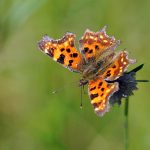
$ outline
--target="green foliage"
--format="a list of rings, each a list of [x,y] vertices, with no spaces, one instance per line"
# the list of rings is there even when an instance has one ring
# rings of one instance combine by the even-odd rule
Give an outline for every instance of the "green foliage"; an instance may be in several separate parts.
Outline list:
[[[133,65],[130,69],[143,63],[145,64],[144,69],[137,73],[137,79],[149,79],[149,67],[150,63],[149,58],[150,53],[149,48],[149,38],[150,40],[149,30],[150,22],[149,17],[150,1],[146,0],[121,1],[105,0],[98,1],[90,0],[78,0],[74,1],[68,0],[51,0],[47,1],[29,0],[24,1],[20,0],[0,0],[0,84],[0,150],[34,150],[48,149],[57,150],[95,150],[99,149],[108,150],[123,150],[124,144],[124,129],[123,107],[114,106],[113,109],[102,118],[97,117],[94,113],[87,94],[83,95],[83,110],[80,109],[80,89],[77,85],[78,83],[79,75],[70,72],[58,64],[49,59],[47,56],[38,51],[37,41],[41,39],[44,34],[48,34],[52,38],[60,38],[64,33],[69,31],[77,34],[77,41],[87,28],[96,31],[100,29],[105,25],[109,25],[107,31],[109,35],[114,35],[117,39],[121,39],[122,43],[118,49],[126,48],[130,53],[130,57],[138,59],[137,65]],[[149,98],[149,84],[138,83],[139,90],[135,92],[135,95],[130,97],[129,118],[129,149],[132,150],[150,149],[149,139],[150,141],[149,116],[150,111],[149,108],[150,103]],[[67,87],[56,94],[52,94],[51,90],[58,90],[64,87]]]
[[[18,28],[19,27],[26,22],[29,17],[36,11],[37,11],[39,7],[41,7],[44,2],[46,2],[46,0],[40,1],[34,0],[30,1],[30,0],[25,1],[17,0],[1,0],[0,3],[0,18],[1,16],[0,25],[0,41],[1,49],[5,42],[9,37],[12,34],[10,33],[14,33],[14,30],[17,30]]]

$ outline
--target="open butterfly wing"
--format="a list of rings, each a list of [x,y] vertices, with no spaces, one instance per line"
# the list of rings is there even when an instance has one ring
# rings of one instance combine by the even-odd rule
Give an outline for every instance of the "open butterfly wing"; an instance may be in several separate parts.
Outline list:
[[[106,80],[110,81],[115,80],[119,77],[126,71],[128,66],[131,64],[135,63],[135,60],[133,59],[129,59],[128,56],[128,52],[126,51],[123,51],[119,52],[113,60],[112,63],[105,71],[102,75],[101,77],[105,79]]]
[[[101,78],[98,78],[94,80],[90,80],[88,86],[88,90],[89,96],[91,100],[91,103],[94,107],[94,111],[95,111],[97,115],[101,116],[105,115],[103,114],[109,110],[109,99],[111,95],[112,97],[112,94],[118,90],[118,83],[108,83]]]
[[[66,33],[62,38],[58,40],[54,40],[54,39],[47,37],[49,36],[44,36],[42,40],[38,42],[40,50],[47,54],[49,56],[55,61],[61,64],[65,67],[71,70],[72,71],[80,72],[81,70],[82,65],[83,61],[81,54],[77,51],[74,45],[74,43],[75,35],[71,33]]]
[[[79,39],[80,50],[87,62],[91,60],[91,59],[95,59],[96,57],[101,55],[103,53],[108,49],[112,49],[110,50],[112,51],[119,45],[120,41],[115,39],[114,37],[110,37],[107,35],[105,29],[106,31],[106,25],[103,29],[97,32],[94,32],[87,29],[84,34],[83,37],[81,37],[80,41]]]

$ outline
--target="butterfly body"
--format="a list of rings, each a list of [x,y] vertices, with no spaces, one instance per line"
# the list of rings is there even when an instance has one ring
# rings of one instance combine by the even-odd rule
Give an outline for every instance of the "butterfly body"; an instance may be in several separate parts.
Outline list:
[[[109,101],[110,97],[117,91],[119,90],[118,82],[115,82],[117,78],[119,78],[126,70],[129,65],[135,62],[135,60],[129,59],[127,51],[121,51],[118,53],[114,52],[115,48],[121,43],[113,37],[108,36],[105,31],[106,27],[103,28],[103,29],[97,32],[93,32],[89,30],[86,30],[83,36],[79,41],[79,46],[80,52],[76,50],[74,42],[75,35],[71,33],[66,33],[61,39],[55,40],[46,36],[39,42],[39,46],[40,50],[47,54],[49,56],[55,61],[61,64],[65,67],[74,72],[77,72],[81,74],[81,78],[78,85],[82,86],[88,83],[88,91],[91,102],[97,115],[101,116],[108,111],[110,106]]]
[[[102,75],[103,73],[106,69],[112,62],[114,54],[114,51],[113,53],[109,53],[105,54],[105,53],[102,55],[98,57],[96,58],[98,59],[91,59],[89,62],[84,65],[85,66],[83,72],[81,74],[83,79],[89,80],[94,79],[98,76]]]

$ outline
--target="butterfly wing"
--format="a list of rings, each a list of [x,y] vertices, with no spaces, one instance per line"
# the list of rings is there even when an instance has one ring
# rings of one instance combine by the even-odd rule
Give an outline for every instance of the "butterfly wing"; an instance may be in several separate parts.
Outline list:
[[[91,103],[94,107],[94,111],[95,111],[97,115],[102,116],[103,116],[103,114],[109,110],[109,99],[112,94],[118,90],[118,83],[108,83],[102,78],[100,77],[94,80],[90,80],[88,86],[88,91],[90,99],[91,99]]]
[[[127,67],[131,64],[135,63],[135,60],[131,59],[128,58],[128,52],[126,51],[121,51],[121,52],[117,54],[115,58],[113,59],[112,63],[105,71],[102,75],[101,77],[105,79],[106,80],[107,80],[111,81],[116,79],[122,75],[127,69]]]
[[[89,83],[89,87],[88,85],[89,90],[89,94],[91,101],[91,103],[94,107],[95,112],[100,116],[101,116],[106,112],[109,110],[109,100],[112,95],[117,91],[119,90],[119,86],[117,82],[114,81],[115,80],[123,74],[126,70],[129,65],[135,62],[136,61],[128,58],[128,53],[125,51],[121,51],[113,60],[111,65],[107,68],[106,69],[103,74],[98,76],[95,80],[90,80]],[[115,82],[110,83],[107,81],[113,81]]]
[[[75,35],[71,33],[66,33],[61,39],[55,40],[51,38],[47,37],[49,36],[44,36],[42,40],[38,42],[40,50],[47,54],[49,56],[55,61],[61,64],[65,67],[72,71],[80,72],[81,70],[82,65],[83,61],[81,54],[77,51],[74,45],[74,43]]]
[[[95,59],[97,55],[98,56],[105,52],[106,50],[110,49],[112,51],[119,45],[120,41],[115,39],[114,37],[110,37],[107,35],[105,29],[106,31],[106,25],[103,29],[97,32],[93,32],[87,29],[84,34],[79,41],[80,49],[80,50],[87,62],[92,59]]]

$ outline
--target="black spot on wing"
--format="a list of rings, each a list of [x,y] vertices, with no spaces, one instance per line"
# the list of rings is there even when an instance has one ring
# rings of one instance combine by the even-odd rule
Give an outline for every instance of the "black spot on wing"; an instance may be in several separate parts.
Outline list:
[[[98,93],[94,94],[91,94],[90,96],[91,100],[92,100],[97,97],[98,97]]]
[[[101,91],[104,91],[104,88],[101,88]]]
[[[107,73],[106,76],[108,77],[112,74],[109,73]]]
[[[68,47],[66,50],[69,54],[71,51]]]
[[[63,48],[61,48],[60,51],[62,52],[66,49]]]
[[[116,65],[113,65],[112,68],[116,68]]]
[[[84,54],[88,52],[89,48],[87,47],[85,47],[82,52]]]
[[[104,94],[103,92],[101,95],[101,98]]]
[[[90,91],[92,91],[96,89],[96,86],[92,87],[94,88],[90,88]]]
[[[109,77],[111,74],[111,70],[109,70],[106,72],[106,76]]]
[[[60,64],[64,64],[64,61],[65,55],[61,54],[59,58],[58,57],[57,62],[62,63]]]
[[[73,53],[73,56],[74,58],[78,56],[78,54],[77,53]]]
[[[93,53],[93,50],[92,49],[88,51],[89,54]]]
[[[103,82],[99,82],[98,87],[98,89],[102,86]]]
[[[98,108],[101,104],[103,102],[99,102],[97,103],[93,103],[94,108]]]
[[[99,86],[102,86],[103,82],[99,82]]]
[[[97,45],[95,45],[95,49],[98,50],[99,48],[99,46]]]
[[[112,70],[108,70],[107,73],[110,73],[111,71]]]
[[[74,60],[69,60],[69,63],[72,63],[73,61]]]
[[[69,62],[68,66],[72,66],[73,60],[69,60]]]

